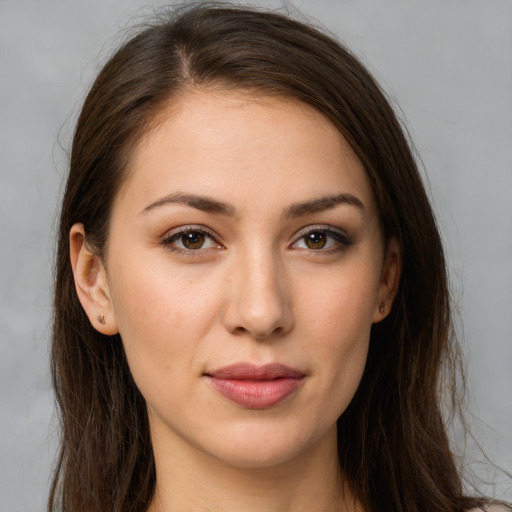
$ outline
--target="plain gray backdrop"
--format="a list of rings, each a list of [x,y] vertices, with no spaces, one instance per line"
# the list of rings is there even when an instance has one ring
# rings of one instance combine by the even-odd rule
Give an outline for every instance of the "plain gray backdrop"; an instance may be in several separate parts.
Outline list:
[[[359,55],[399,106],[427,170],[429,187],[446,245],[454,298],[461,315],[460,333],[468,363],[470,407],[476,434],[492,461],[512,472],[512,0],[403,0],[373,1],[337,0],[305,0],[288,3],[320,21]],[[44,511],[52,460],[55,454],[57,434],[48,366],[48,337],[51,313],[52,259],[55,211],[66,170],[70,136],[80,103],[91,80],[110,51],[117,33],[163,2],[108,0],[0,0],[0,209],[1,215],[0,260],[1,264],[0,359],[0,512]],[[466,452],[478,474],[496,479],[498,486],[483,489],[512,500],[511,481],[488,465],[478,463],[484,458],[471,446]],[[262,5],[280,6],[281,2],[269,0]]]

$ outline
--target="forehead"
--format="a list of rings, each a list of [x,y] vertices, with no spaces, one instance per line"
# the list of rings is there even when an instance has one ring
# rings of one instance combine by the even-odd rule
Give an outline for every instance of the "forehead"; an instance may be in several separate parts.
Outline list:
[[[312,197],[336,193],[354,193],[369,207],[373,209],[373,195],[365,170],[355,154],[336,127],[320,112],[307,104],[290,98],[257,96],[250,92],[213,90],[203,91],[193,90],[182,94],[158,114],[154,127],[136,145],[129,167],[128,177],[118,195],[118,200],[125,199],[134,204],[149,201],[159,195],[177,192],[190,192],[214,196],[233,203],[245,201],[241,206],[246,207],[249,201],[260,201],[258,206],[307,200]]]

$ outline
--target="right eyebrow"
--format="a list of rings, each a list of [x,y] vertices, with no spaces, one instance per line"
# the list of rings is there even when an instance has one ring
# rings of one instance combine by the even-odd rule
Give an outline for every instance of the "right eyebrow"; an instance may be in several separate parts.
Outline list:
[[[290,206],[286,213],[286,217],[298,217],[314,213],[322,212],[343,204],[353,206],[361,210],[365,209],[364,204],[360,199],[353,195],[348,193],[342,193],[340,194],[330,195],[321,197],[308,201],[296,203]]]
[[[192,207],[205,212],[210,213],[224,215],[232,217],[235,210],[233,206],[205,196],[201,196],[193,194],[186,194],[177,192],[156,200],[145,207],[138,215],[143,215],[156,208],[170,204],[180,204]]]

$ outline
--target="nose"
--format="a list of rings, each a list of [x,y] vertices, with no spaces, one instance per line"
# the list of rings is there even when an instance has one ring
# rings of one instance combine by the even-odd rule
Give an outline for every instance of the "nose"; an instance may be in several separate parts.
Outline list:
[[[291,288],[286,284],[287,279],[283,268],[276,257],[269,252],[257,251],[251,255],[245,255],[234,262],[230,270],[229,288],[228,293],[229,299],[225,309],[223,321],[226,328],[231,334],[247,334],[258,340],[263,340],[275,335],[282,336],[292,330],[294,322],[291,305],[292,299]]]

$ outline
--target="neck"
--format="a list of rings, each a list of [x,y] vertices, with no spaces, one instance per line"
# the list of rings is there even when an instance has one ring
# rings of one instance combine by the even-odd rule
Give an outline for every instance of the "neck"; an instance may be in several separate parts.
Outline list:
[[[264,510],[268,512],[355,512],[359,510],[353,497],[343,483],[338,466],[336,444],[336,433],[334,430],[295,459],[269,467],[234,467],[189,445],[183,446],[177,450],[175,444],[170,451],[153,439],[157,479],[155,494],[148,512],[204,512],[208,511],[223,512],[260,512]]]

